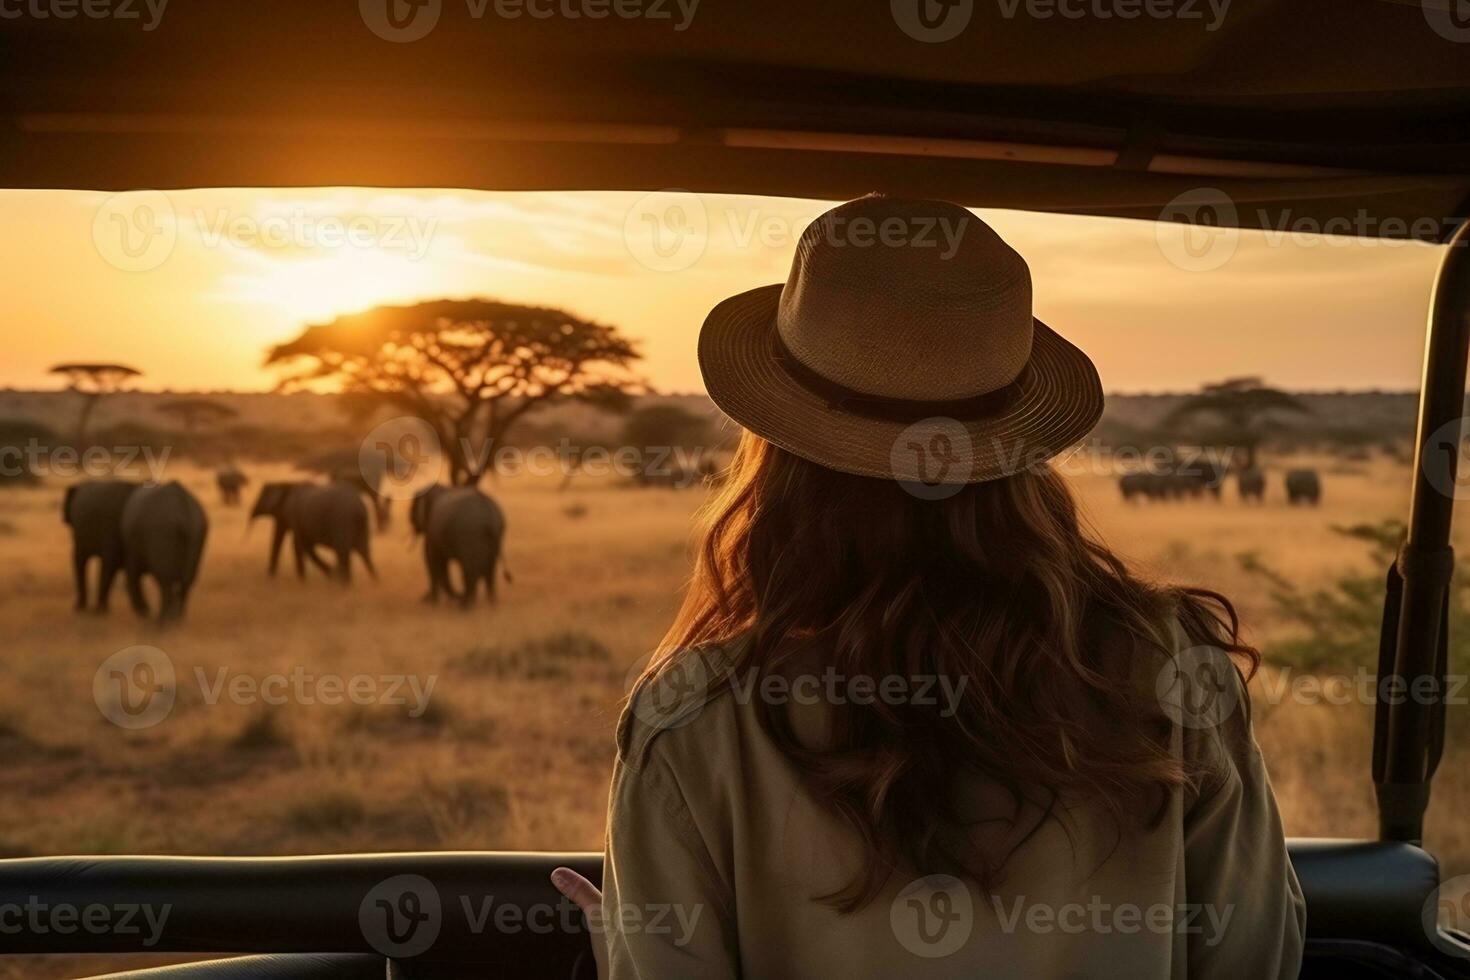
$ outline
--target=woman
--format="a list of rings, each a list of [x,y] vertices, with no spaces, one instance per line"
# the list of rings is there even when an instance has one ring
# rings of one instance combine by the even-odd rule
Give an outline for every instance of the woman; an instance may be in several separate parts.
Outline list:
[[[870,197],[833,209],[804,232],[789,281],[734,297],[713,310],[700,336],[700,360],[711,398],[745,430],[729,481],[713,509],[686,604],[624,713],[611,795],[604,895],[565,868],[552,881],[590,915],[603,978],[1213,978],[1294,978],[1300,965],[1305,911],[1250,720],[1241,667],[1252,672],[1259,655],[1239,640],[1232,607],[1215,593],[1147,585],[1083,530],[1068,486],[1046,463],[1084,438],[1102,412],[1101,386],[1088,357],[1033,317],[1027,264],[974,215],[951,204]]]

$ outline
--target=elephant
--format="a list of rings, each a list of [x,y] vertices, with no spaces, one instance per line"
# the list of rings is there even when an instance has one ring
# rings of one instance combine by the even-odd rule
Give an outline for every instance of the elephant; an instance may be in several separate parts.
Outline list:
[[[477,488],[434,485],[419,492],[412,501],[410,515],[412,531],[424,537],[424,556],[430,584],[424,601],[437,603],[441,590],[459,601],[464,608],[472,607],[479,582],[484,582],[489,600],[493,603],[496,598],[496,572],[499,565],[508,583],[513,580],[510,571],[500,562],[507,527],[504,513],[495,501]],[[455,591],[449,577],[450,562],[459,563],[463,582],[462,594]]]
[[[1258,469],[1253,467],[1240,470],[1237,474],[1237,482],[1239,495],[1242,501],[1248,501],[1253,499],[1257,502],[1263,502],[1266,484],[1264,474]]]
[[[367,502],[372,511],[378,532],[386,531],[390,523],[392,496],[383,488],[388,475],[388,462],[375,454],[364,453],[358,445],[351,445],[324,452],[300,461],[297,465],[298,469],[321,475],[329,482],[342,482],[350,484],[367,497]]]
[[[1130,501],[1139,496],[1154,502],[1186,498],[1201,498],[1206,492],[1218,500],[1223,474],[1218,464],[1211,461],[1201,460],[1184,464],[1175,464],[1169,469],[1158,471],[1143,471],[1125,474],[1119,477],[1119,487],[1124,499]]]
[[[128,499],[142,485],[136,481],[99,480],[81,483],[67,488],[63,505],[63,521],[71,527],[73,542],[73,561],[76,589],[75,609],[85,611],[88,607],[88,564],[93,557],[101,560],[95,611],[106,612],[115,577],[125,564],[122,518]]]
[[[140,486],[128,496],[121,519],[128,593],[134,610],[145,618],[151,613],[142,587],[144,578],[152,576],[161,591],[159,621],[173,621],[182,617],[189,593],[197,577],[208,529],[208,520],[197,498],[176,480],[161,484],[150,483]]]
[[[354,552],[360,555],[371,577],[376,581],[377,575],[370,553],[370,533],[368,511],[357,489],[346,483],[275,482],[263,485],[250,516],[251,521],[267,515],[275,520],[268,570],[271,576],[276,575],[281,548],[287,534],[291,535],[298,578],[304,578],[308,559],[325,573],[346,583],[351,581],[351,557]],[[318,546],[328,548],[338,558],[334,570],[316,552]]]
[[[1307,503],[1314,506],[1320,503],[1321,495],[1321,481],[1316,469],[1303,468],[1287,471],[1285,478],[1285,486],[1289,504]]]
[[[238,506],[241,499],[241,490],[248,482],[248,478],[245,474],[232,464],[228,464],[218,470],[216,474],[216,482],[221,495],[222,503],[226,506]]]
[[[384,493],[382,486],[384,474],[382,468],[365,468],[358,470],[333,473],[330,480],[350,486],[366,497],[374,517],[376,529],[380,532],[387,530],[391,520],[391,497]]]
[[[1119,477],[1119,487],[1124,500],[1131,501],[1136,497],[1153,498],[1152,486],[1153,474],[1141,472],[1127,473]]]
[[[1220,499],[1226,475],[1226,468],[1219,460],[1202,458],[1190,464],[1187,470],[1189,478],[1192,482],[1192,495],[1200,496],[1207,492],[1216,500]]]
[[[381,532],[387,530],[391,519],[391,497],[383,490],[386,474],[386,464],[380,461],[371,465],[360,459],[358,467],[348,478],[358,486],[368,495],[375,517],[377,529]]]
[[[1191,476],[1176,470],[1171,470],[1151,475],[1152,499],[1163,500],[1178,500],[1188,496],[1198,496],[1199,488]]]

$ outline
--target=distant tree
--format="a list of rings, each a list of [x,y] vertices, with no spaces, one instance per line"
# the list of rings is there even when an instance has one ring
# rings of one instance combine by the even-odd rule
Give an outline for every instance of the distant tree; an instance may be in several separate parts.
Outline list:
[[[710,419],[674,403],[660,403],[638,408],[629,414],[622,427],[622,441],[625,445],[644,448],[661,447],[695,448],[703,446],[708,440],[711,427]]]
[[[142,372],[127,365],[102,363],[67,363],[53,366],[49,373],[66,376],[71,390],[83,396],[84,401],[79,417],[75,441],[79,448],[84,445],[88,423],[99,401],[104,397],[122,390],[131,379],[141,376]]]
[[[403,307],[382,307],[305,328],[298,338],[270,349],[266,364],[301,368],[280,383],[287,390],[322,382],[336,383],[350,399],[369,395],[433,426],[456,483],[476,483],[493,460],[493,453],[514,425],[532,411],[559,401],[580,400],[611,410],[625,409],[631,395],[645,389],[629,369],[640,356],[635,344],[614,327],[583,320],[560,310],[475,299],[431,301]]]
[[[190,435],[195,434],[201,427],[210,426],[238,416],[238,412],[230,406],[210,399],[197,397],[175,399],[164,403],[158,407],[158,411],[169,416],[182,425]]]
[[[40,475],[33,470],[34,460],[28,455],[33,446],[45,451],[54,447],[58,441],[57,435],[49,427],[25,418],[0,418],[0,487],[35,484]]]
[[[1175,430],[1202,417],[1214,420],[1216,424],[1202,441],[1244,452],[1243,469],[1256,467],[1258,449],[1265,435],[1264,424],[1273,414],[1284,412],[1310,414],[1312,410],[1295,397],[1283,391],[1265,386],[1258,377],[1241,377],[1203,386],[1200,394],[1191,396],[1167,414],[1163,422],[1165,428]]]
[[[314,453],[297,461],[295,469],[321,474],[331,478],[341,475],[349,475],[359,469],[359,447],[343,445],[327,450]]]
[[[344,391],[338,397],[337,406],[354,429],[362,428],[375,418],[384,406],[384,399],[373,391]]]

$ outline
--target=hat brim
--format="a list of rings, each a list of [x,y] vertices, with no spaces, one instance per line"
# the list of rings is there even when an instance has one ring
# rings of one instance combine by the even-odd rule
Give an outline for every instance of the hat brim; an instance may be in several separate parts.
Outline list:
[[[960,485],[998,479],[1041,464],[1078,444],[1099,420],[1104,400],[1098,372],[1086,354],[1036,319],[1031,357],[1003,409],[979,418],[932,417],[913,422],[874,417],[845,410],[803,386],[778,360],[776,317],[783,286],[776,283],[731,297],[714,308],[703,325],[698,344],[699,365],[710,397],[731,419],[782,449],[827,468],[851,474],[933,485]],[[906,351],[894,350],[894,371],[902,371]]]

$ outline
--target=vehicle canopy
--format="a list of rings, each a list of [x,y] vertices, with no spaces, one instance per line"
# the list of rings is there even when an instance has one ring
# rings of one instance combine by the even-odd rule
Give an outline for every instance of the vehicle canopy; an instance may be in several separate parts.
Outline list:
[[[286,185],[446,186],[500,190],[673,188],[837,199],[872,191],[941,197],[976,206],[1158,219],[1180,195],[1210,188],[1225,201],[1209,219],[1225,225],[1445,241],[1470,198],[1470,25],[1452,17],[1453,0],[984,0],[802,0],[372,0],[332,4],[260,0],[247,4],[114,0],[45,5],[30,1],[0,34],[0,90],[5,120],[0,186],[106,189]]]

